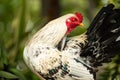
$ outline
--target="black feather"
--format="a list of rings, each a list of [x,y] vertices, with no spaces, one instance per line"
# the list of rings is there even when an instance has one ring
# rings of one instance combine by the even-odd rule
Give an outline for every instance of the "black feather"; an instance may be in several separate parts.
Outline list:
[[[114,9],[114,5],[113,4],[109,4],[108,6],[102,8],[91,23],[86,33],[88,41],[88,42],[82,51],[80,56],[83,57],[89,57],[87,56],[91,57],[90,63],[91,61],[91,66],[95,67],[100,66],[103,64],[101,63],[106,63],[111,61],[111,57],[112,59],[116,54],[120,53],[120,38],[119,40],[120,32],[120,9]]]

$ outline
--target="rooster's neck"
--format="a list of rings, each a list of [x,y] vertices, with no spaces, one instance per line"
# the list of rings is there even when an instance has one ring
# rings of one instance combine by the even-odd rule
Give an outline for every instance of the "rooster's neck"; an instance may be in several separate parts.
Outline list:
[[[33,36],[32,41],[34,40],[35,43],[41,43],[53,46],[56,46],[61,40],[65,35],[67,30],[67,28],[65,24],[60,25],[62,24],[54,24],[50,23],[48,24],[39,31]]]

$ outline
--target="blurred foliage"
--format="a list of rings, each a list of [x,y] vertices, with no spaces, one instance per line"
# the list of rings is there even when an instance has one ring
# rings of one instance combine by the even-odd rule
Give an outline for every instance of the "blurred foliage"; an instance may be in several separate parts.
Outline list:
[[[117,55],[113,60],[112,62],[107,65],[107,68],[106,66],[103,72],[105,73],[103,74],[102,72],[101,77],[102,75],[101,80],[120,80],[120,55]]]
[[[37,31],[47,22],[48,22],[48,17],[50,16],[42,16],[42,14],[41,14],[43,10],[42,7],[41,0],[0,0],[0,80],[39,80],[39,78],[30,71],[25,64],[23,60],[23,51],[25,44],[31,35]],[[81,28],[77,28],[68,36],[72,36],[80,34],[86,31],[86,29],[97,12],[102,6],[107,4],[109,3],[113,3],[118,7],[120,8],[120,1],[118,0],[75,0],[59,0],[60,6],[59,4],[60,8],[59,14],[62,15],[69,13],[73,13],[77,11],[82,13],[84,17],[84,23],[86,27],[86,28],[82,29]],[[99,75],[99,80],[120,80],[120,63],[119,65],[120,60],[120,56],[118,55],[114,60],[113,58],[113,62],[109,63],[106,67],[100,77]]]

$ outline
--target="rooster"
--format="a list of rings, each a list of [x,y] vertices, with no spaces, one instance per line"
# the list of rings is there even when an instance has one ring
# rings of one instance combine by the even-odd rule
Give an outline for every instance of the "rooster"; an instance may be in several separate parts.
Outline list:
[[[119,29],[120,23],[120,10],[118,9],[113,9],[114,5],[110,4],[107,6],[102,8],[98,14],[96,16],[90,25],[87,31],[84,33],[80,35],[69,38],[66,37],[69,33],[79,25],[83,25],[82,22],[83,18],[81,14],[80,13],[72,14],[68,14],[52,21],[50,22],[33,36],[25,47],[24,52],[24,59],[29,68],[42,79],[51,80],[95,80],[95,74],[98,66],[101,66],[103,62],[104,63],[110,62],[111,58],[115,56],[116,54],[120,52],[119,47],[120,49],[120,27]]]
[[[24,59],[29,68],[36,74],[40,77],[42,77],[47,80],[69,80],[70,76],[66,76],[66,78],[64,79],[64,77],[60,77],[66,72],[62,71],[63,65],[63,64],[65,57],[63,58],[64,55],[63,54],[58,48],[58,45],[60,41],[64,39],[67,35],[79,25],[83,26],[82,19],[83,21],[83,17],[81,13],[76,13],[74,14],[68,14],[57,19],[51,21],[40,30],[33,36],[25,47],[24,52]]]

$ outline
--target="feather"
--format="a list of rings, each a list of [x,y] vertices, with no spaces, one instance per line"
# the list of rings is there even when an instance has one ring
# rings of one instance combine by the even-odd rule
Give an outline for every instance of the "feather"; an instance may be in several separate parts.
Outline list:
[[[79,56],[82,48],[84,47],[87,41],[86,38],[85,34],[77,36],[76,36],[68,38],[67,37],[65,48],[64,46],[64,50],[62,50],[62,63],[65,68],[66,66],[65,70],[62,70],[66,72],[67,71],[66,75],[67,74],[73,78],[73,80],[94,80],[94,76],[96,75],[94,75],[92,67],[85,63],[87,62],[83,61],[85,60],[83,59]]]
[[[89,27],[87,32],[86,33],[88,42],[84,48],[85,49],[82,49],[80,56],[83,57],[91,57],[90,60],[91,66],[95,67],[100,66],[101,66],[103,62],[104,63],[111,61],[112,56],[113,57],[120,52],[120,44],[119,46],[120,42],[119,39],[118,39],[120,35],[120,9],[113,9],[114,5],[110,4],[107,6],[102,8],[98,14],[96,16]]]

